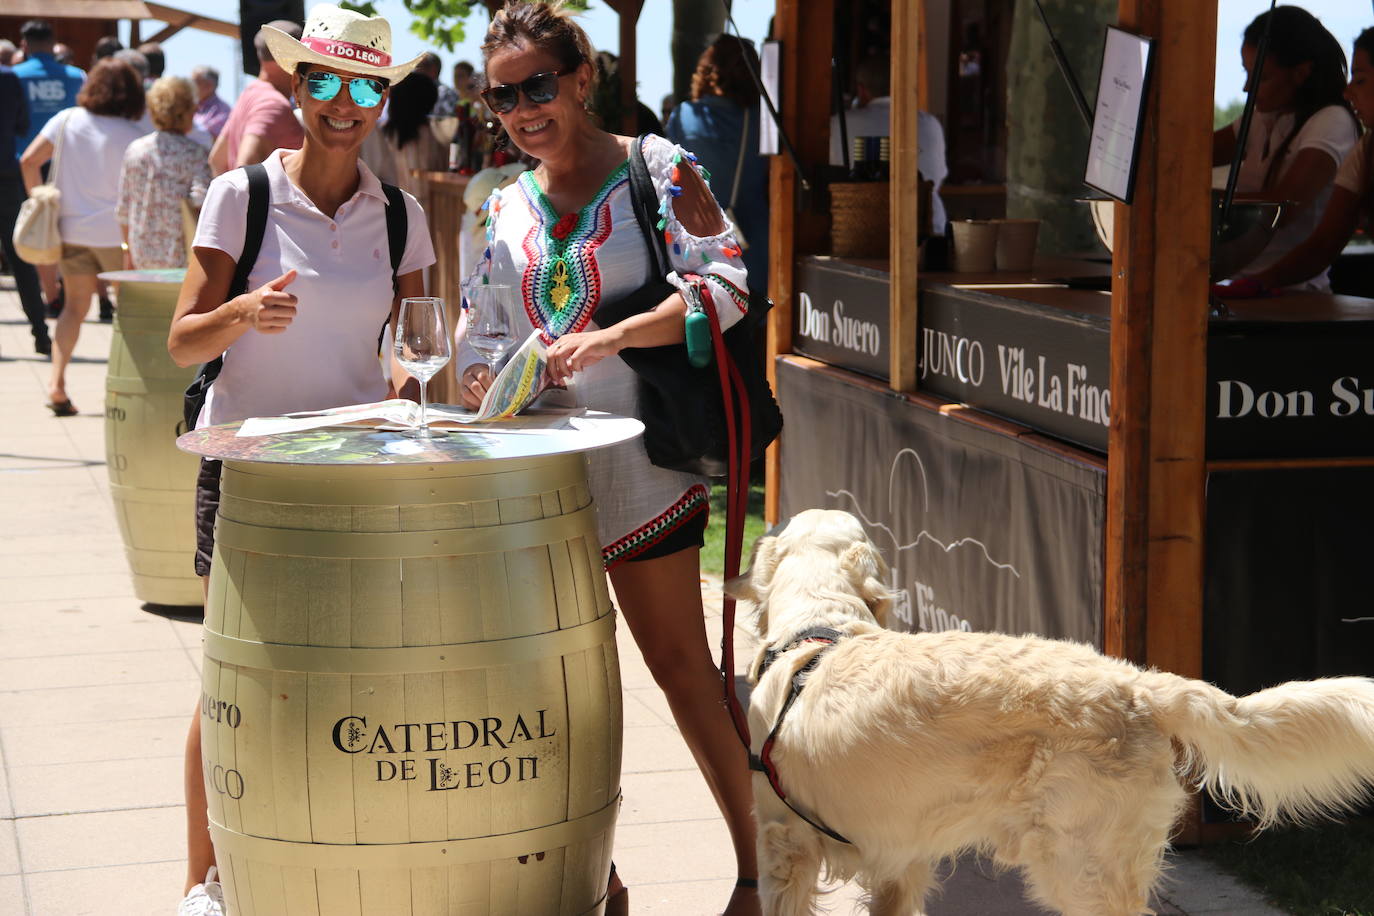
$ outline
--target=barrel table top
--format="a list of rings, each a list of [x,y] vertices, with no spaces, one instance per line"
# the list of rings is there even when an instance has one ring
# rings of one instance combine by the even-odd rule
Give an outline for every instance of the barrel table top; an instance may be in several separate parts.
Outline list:
[[[590,410],[580,415],[561,416],[551,420],[549,429],[533,429],[528,426],[503,429],[499,422],[476,428],[431,428],[432,439],[419,439],[411,433],[360,426],[325,427],[273,435],[242,437],[235,435],[240,423],[212,426],[185,433],[176,440],[179,449],[210,458],[237,462],[329,466],[423,465],[531,458],[589,451],[624,442],[644,433],[641,420]]]
[[[100,279],[109,282],[175,283],[180,285],[183,281],[186,273],[186,268],[177,268],[173,269],[158,269],[126,270],[102,272],[98,275]]]

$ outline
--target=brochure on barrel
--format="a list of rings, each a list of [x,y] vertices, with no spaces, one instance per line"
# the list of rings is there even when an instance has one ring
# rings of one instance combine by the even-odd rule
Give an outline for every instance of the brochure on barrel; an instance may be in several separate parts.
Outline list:
[[[498,423],[502,429],[544,430],[557,428],[571,413],[566,410],[533,412],[521,415],[547,385],[547,351],[539,332],[535,329],[500,371],[477,410],[473,411],[449,404],[429,404],[425,415],[430,427],[446,428]],[[385,428],[417,428],[420,420],[420,405],[407,399],[392,399],[384,401],[244,420],[236,436],[260,436],[349,424],[370,424]]]

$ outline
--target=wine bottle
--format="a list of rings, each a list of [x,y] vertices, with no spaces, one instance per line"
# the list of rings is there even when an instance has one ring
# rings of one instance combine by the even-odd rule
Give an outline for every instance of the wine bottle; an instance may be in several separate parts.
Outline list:
[[[851,139],[851,164],[848,179],[856,182],[868,180],[868,169],[866,159],[866,145],[864,137],[856,136]]]

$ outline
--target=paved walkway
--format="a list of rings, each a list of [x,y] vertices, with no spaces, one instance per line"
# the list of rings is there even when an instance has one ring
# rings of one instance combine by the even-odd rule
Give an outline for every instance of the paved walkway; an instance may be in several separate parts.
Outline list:
[[[69,392],[81,415],[57,420],[44,407],[48,364],[35,357],[10,279],[0,278],[0,527],[0,916],[170,916],[176,908],[183,875],[182,749],[190,708],[198,690],[199,626],[147,614],[134,596],[110,505],[103,444],[104,373],[111,326],[87,322],[70,375]],[[718,913],[734,883],[727,835],[703,782],[631,640],[620,642],[625,696],[624,805],[617,833],[616,863],[631,888],[632,912],[690,916]],[[1197,855],[1177,855],[1161,913],[1276,916],[1253,895],[1210,870]],[[1014,875],[997,879],[972,861],[962,865],[931,912],[935,916],[1035,913],[1022,902]],[[859,893],[846,885],[826,899],[833,913],[853,911]],[[707,620],[711,638],[719,643],[719,610]],[[718,592],[708,586],[708,607],[719,607]],[[748,641],[741,638],[741,659],[749,654]]]

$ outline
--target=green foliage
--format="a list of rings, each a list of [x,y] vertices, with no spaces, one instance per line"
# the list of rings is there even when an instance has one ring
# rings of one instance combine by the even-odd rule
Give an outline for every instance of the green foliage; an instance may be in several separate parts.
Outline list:
[[[413,17],[409,25],[410,31],[427,42],[446,51],[452,51],[466,38],[465,21],[477,10],[487,10],[486,4],[478,0],[403,0],[405,8]],[[368,15],[377,15],[375,4],[371,2],[352,2],[340,0],[341,7]],[[566,0],[562,5],[569,10],[583,11],[588,8],[588,0]]]
[[[1214,105],[1214,130],[1231,123],[1239,118],[1243,111],[1245,103],[1243,99],[1234,99],[1223,107]]]
[[[1248,842],[1233,842],[1205,848],[1203,853],[1227,871],[1260,890],[1279,907],[1295,916],[1374,916],[1374,821],[1357,820],[1342,824],[1333,824],[1312,828],[1269,831]]]

